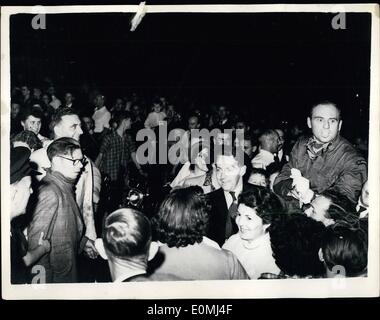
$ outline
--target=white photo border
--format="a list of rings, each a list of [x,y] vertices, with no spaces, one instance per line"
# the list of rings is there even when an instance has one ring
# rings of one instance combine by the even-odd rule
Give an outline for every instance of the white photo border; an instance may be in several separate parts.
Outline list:
[[[10,156],[9,152],[10,112],[10,16],[18,13],[45,14],[80,13],[134,13],[139,9],[139,5],[79,6],[37,6],[1,7],[1,178],[1,187],[2,281],[3,298],[11,300],[33,299],[174,299],[233,298],[314,298],[337,297],[372,297],[379,296],[379,199],[380,182],[379,167],[379,151],[380,135],[379,122],[380,116],[379,109],[379,53],[380,49],[379,24],[379,6],[375,4],[310,4],[306,5],[284,4],[273,4],[269,5],[145,5],[146,14],[175,13],[276,13],[305,12],[326,13],[371,13],[371,54],[370,85],[369,166],[368,164],[371,214],[369,222],[368,278],[322,279],[306,279],[217,281],[194,281],[127,283],[116,284],[112,283],[21,285],[10,285],[10,251],[9,226],[6,222],[10,220],[9,211],[10,204],[9,187],[10,183],[9,176]]]

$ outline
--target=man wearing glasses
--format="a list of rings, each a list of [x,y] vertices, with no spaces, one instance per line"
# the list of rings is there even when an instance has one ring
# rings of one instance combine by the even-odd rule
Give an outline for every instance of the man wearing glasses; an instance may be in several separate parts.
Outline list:
[[[47,155],[51,163],[51,168],[46,170],[46,175],[43,179],[38,191],[38,198],[33,211],[32,220],[28,228],[28,248],[32,249],[38,246],[39,236],[43,231],[46,239],[50,240],[51,244],[51,251],[42,257],[37,264],[44,270],[46,278],[46,283],[72,283],[78,281],[77,268],[77,256],[83,249],[88,239],[83,234],[84,228],[80,211],[75,198],[74,188],[76,181],[84,166],[86,161],[83,155],[78,141],[71,138],[60,138],[51,143],[47,149]]]
[[[85,227],[85,234],[88,239],[83,252],[90,258],[95,259],[98,254],[94,245],[94,241],[97,237],[95,227],[93,206],[99,199],[100,186],[96,186],[94,177],[100,176],[100,172],[91,161],[88,161],[81,172],[75,185],[75,197],[84,221]],[[78,142],[80,137],[83,132],[81,128],[81,122],[77,114],[70,108],[59,108],[53,116],[50,124],[50,128],[54,136],[54,140],[65,137],[71,138]],[[51,168],[51,162],[47,155],[47,147],[35,151],[31,154],[30,161],[36,164],[39,172],[43,173],[42,178],[45,173],[47,168]]]

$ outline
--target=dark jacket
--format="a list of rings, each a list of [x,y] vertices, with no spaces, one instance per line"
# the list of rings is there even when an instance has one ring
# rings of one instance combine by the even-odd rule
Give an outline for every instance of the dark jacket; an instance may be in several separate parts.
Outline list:
[[[217,242],[221,248],[226,239],[226,230],[227,218],[230,218],[226,200],[225,197],[223,188],[218,188],[220,189],[214,191],[207,194],[211,207],[207,237]],[[239,231],[235,221],[231,219],[232,225],[233,227],[231,235]],[[243,192],[250,188],[254,188],[255,187],[247,183],[243,183]]]
[[[349,142],[345,138],[338,136],[327,148],[322,154],[311,160],[307,151],[307,144],[310,137],[301,137],[297,142],[293,148],[289,158],[289,162],[285,164],[274,183],[274,191],[283,198],[294,199],[286,196],[292,187],[291,170],[293,168],[300,170],[303,177],[309,179],[310,183],[310,188],[315,192],[319,194],[327,190],[333,190],[340,194],[345,195],[351,202],[356,203],[360,194],[363,183],[367,180],[367,162]]]

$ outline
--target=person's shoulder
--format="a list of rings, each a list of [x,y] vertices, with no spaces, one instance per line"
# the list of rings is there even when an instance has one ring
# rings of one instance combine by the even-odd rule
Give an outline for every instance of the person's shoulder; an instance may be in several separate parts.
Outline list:
[[[60,191],[59,187],[51,180],[50,181],[49,177],[44,177],[39,184],[38,191],[38,195],[39,199],[45,199],[54,200],[58,198],[58,195]]]
[[[211,192],[206,195],[210,198],[208,199],[214,199],[218,198],[222,196],[224,191],[223,190],[222,188],[218,188],[218,189]]]
[[[222,248],[223,249],[231,251],[240,241],[240,236],[238,234],[234,234],[227,239]]]
[[[341,151],[348,162],[353,162],[358,165],[367,163],[365,159],[361,153],[345,138],[343,137],[339,137],[338,147]]]

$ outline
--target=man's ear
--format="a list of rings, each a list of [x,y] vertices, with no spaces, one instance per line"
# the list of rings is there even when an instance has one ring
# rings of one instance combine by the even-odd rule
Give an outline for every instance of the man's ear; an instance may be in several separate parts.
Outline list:
[[[322,262],[324,262],[323,251],[322,253],[322,248],[320,248],[318,252],[319,260]]]
[[[338,126],[338,131],[340,131],[342,126],[342,120],[340,120]]]
[[[309,117],[307,117],[307,124],[310,129],[311,129],[311,118]]]
[[[25,122],[24,121],[20,121],[21,125],[25,131]]]

